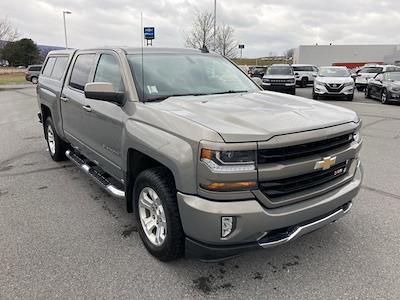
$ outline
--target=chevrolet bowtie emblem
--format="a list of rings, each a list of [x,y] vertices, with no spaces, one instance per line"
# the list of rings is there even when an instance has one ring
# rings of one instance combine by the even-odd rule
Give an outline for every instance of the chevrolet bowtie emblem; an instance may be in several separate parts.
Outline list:
[[[319,170],[319,169],[326,170],[330,169],[335,163],[336,161],[336,156],[334,157],[329,156],[324,158],[320,161],[317,161],[315,165],[314,169]]]

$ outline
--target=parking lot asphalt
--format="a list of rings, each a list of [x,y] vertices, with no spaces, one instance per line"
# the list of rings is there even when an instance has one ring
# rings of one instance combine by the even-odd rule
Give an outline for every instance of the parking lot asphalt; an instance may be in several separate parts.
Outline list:
[[[36,93],[33,87],[0,91],[0,299],[63,298],[120,298],[124,299],[151,298],[170,299],[210,297],[219,298],[272,299],[400,299],[400,164],[397,155],[400,151],[400,105],[383,105],[374,100],[365,100],[361,93],[357,93],[354,101],[325,101],[355,110],[362,117],[364,142],[361,155],[365,172],[364,183],[349,215],[335,223],[283,246],[269,250],[255,251],[222,263],[205,263],[188,259],[167,263],[159,262],[148,254],[139,238],[133,216],[125,211],[124,202],[110,197],[85,175],[69,162],[55,163],[49,157],[37,117]],[[311,97],[311,88],[297,90],[299,96]]]

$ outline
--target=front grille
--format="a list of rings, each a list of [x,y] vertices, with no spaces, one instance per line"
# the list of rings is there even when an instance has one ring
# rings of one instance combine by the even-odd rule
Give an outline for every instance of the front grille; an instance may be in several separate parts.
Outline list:
[[[288,178],[259,183],[259,188],[263,194],[270,198],[275,198],[285,196],[294,193],[302,191],[326,183],[342,176],[347,173],[349,161],[345,161],[334,166],[328,170],[323,170],[317,171],[310,173],[292,177]]]
[[[270,79],[270,81],[269,82],[274,85],[283,85],[287,83],[291,83],[294,81],[291,79]]]
[[[346,134],[332,138],[309,143],[279,148],[263,149],[258,150],[257,164],[262,164],[271,163],[293,159],[300,158],[308,156],[322,153],[333,150],[346,145],[350,144],[353,140],[352,134]]]
[[[339,92],[343,89],[344,85],[342,84],[326,83],[325,84],[326,89],[330,92],[334,92],[338,93]]]

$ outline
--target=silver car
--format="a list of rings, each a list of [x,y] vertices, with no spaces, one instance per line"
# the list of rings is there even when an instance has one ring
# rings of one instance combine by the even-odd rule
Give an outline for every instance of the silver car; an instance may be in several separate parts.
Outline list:
[[[346,67],[341,67],[338,66],[334,67],[322,67],[320,68],[317,76],[314,81],[313,92],[313,99],[317,99],[321,97],[328,96],[342,96],[347,100],[352,101],[354,96],[355,84],[353,78]]]

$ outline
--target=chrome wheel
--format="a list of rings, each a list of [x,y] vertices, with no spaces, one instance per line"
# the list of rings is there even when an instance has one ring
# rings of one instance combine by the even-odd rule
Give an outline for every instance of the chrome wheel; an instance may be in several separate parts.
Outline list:
[[[38,83],[38,79],[35,77],[34,76],[31,80],[31,81],[33,84],[37,84]]]
[[[54,133],[51,126],[48,126],[47,131],[47,139],[50,153],[53,155],[54,155],[56,151],[56,147]]]
[[[382,91],[381,98],[382,103],[385,104],[387,101],[387,93],[384,89],[384,91]]]
[[[139,215],[142,227],[145,234],[148,239],[153,245],[157,246],[161,246],[164,242],[166,238],[167,232],[167,226],[165,214],[163,206],[161,200],[157,194],[153,189],[149,187],[144,187],[140,193],[138,206],[139,208]]]

